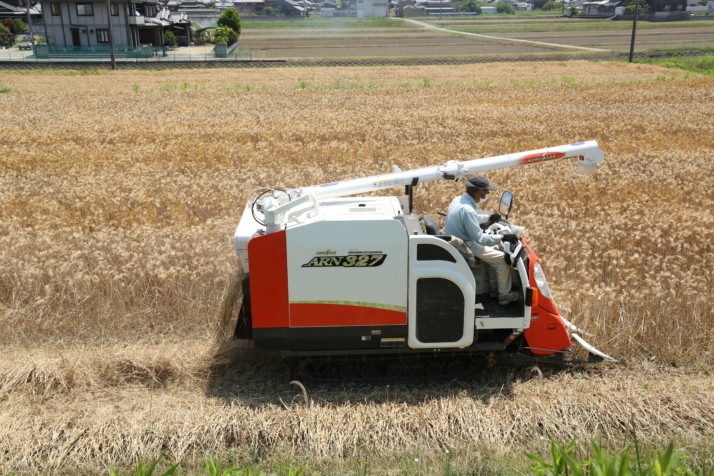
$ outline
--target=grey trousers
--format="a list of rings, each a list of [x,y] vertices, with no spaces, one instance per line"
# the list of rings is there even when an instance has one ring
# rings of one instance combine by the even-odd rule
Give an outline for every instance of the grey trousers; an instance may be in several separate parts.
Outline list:
[[[493,246],[483,246],[473,241],[464,242],[469,246],[474,255],[486,263],[486,268],[489,278],[491,289],[494,290],[497,284],[499,295],[504,296],[510,292],[512,287],[512,269],[504,260],[505,253]]]

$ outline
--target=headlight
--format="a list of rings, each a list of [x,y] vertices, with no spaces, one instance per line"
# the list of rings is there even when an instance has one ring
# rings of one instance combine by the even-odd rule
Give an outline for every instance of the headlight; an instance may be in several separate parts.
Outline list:
[[[548,286],[547,281],[539,262],[534,263],[534,279],[537,285],[539,292],[545,297],[552,300],[552,296]]]

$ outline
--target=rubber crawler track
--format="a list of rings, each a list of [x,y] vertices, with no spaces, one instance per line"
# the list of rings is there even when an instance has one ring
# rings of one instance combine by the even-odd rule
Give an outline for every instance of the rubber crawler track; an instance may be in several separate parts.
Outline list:
[[[340,385],[344,384],[373,385],[406,384],[436,382],[467,381],[477,377],[488,368],[488,353],[480,352],[462,353],[444,353],[437,355],[410,356],[404,357],[392,354],[381,354],[366,356],[305,357],[300,360],[298,372],[304,382],[313,385]]]

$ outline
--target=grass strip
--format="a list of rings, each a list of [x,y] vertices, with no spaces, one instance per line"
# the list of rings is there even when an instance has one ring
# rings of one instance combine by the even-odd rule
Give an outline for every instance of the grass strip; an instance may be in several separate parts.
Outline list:
[[[714,76],[714,55],[707,55],[705,56],[694,56],[662,58],[636,59],[633,61],[640,64],[661,65],[667,68],[674,68],[702,74],[706,76]]]
[[[404,28],[418,28],[418,26],[399,20],[393,20],[381,18],[371,18],[369,19],[346,19],[342,20],[336,19],[317,19],[300,21],[252,22],[242,22],[242,29],[288,29],[333,28],[337,29],[375,27]]]
[[[701,476],[714,476],[714,463],[697,462],[691,453],[682,449],[675,449],[673,442],[662,448],[655,448],[643,454],[639,446],[635,445],[634,451],[628,443],[619,448],[609,448],[595,442],[584,445],[574,438],[564,445],[551,437],[548,456],[527,452],[522,453],[531,461],[528,465],[518,465],[487,456],[472,453],[472,461],[455,461],[451,450],[445,448],[442,459],[422,462],[420,458],[409,459],[405,458],[396,463],[398,467],[384,467],[368,458],[361,458],[341,470],[315,467],[305,464],[296,464],[283,458],[258,457],[238,458],[231,455],[203,457],[201,467],[194,462],[181,462],[164,453],[148,461],[142,459],[131,469],[126,467],[122,473],[110,465],[108,469],[110,475],[132,474],[138,476],[169,476],[176,473],[191,475],[224,476],[265,476],[269,475],[294,476],[315,476],[325,474],[398,474],[406,476],[428,474],[448,476],[466,474],[482,474],[512,476],[528,474],[539,476],[575,476],[598,475],[625,476],[673,476],[678,475]]]
[[[597,31],[612,31],[631,30],[632,26],[632,22],[603,22],[581,23],[576,21],[564,23],[557,22],[553,23],[522,24],[516,25],[489,25],[483,24],[470,26],[464,25],[452,25],[446,24],[445,27],[454,31],[458,31],[472,33],[494,33],[499,32],[504,33],[511,32],[515,33],[532,32]],[[676,22],[666,23],[660,23],[638,22],[638,31],[645,30],[663,30],[687,28],[695,29],[700,28],[712,28],[711,22],[701,21],[690,21],[684,27]]]

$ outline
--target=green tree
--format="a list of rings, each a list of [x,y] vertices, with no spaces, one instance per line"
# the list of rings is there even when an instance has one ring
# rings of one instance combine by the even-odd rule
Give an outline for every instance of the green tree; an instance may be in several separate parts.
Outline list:
[[[12,39],[13,35],[12,35],[7,27],[5,27],[1,22],[0,24],[0,46],[10,46],[12,43]]]
[[[496,4],[497,12],[497,13],[514,14],[516,13],[515,9],[511,4],[503,2],[499,2]]]
[[[23,20],[19,18],[15,18],[14,21],[18,33],[24,33],[29,30],[28,29],[27,25],[23,21]]]
[[[542,10],[548,10],[546,11],[553,10],[561,10],[563,7],[563,3],[554,1],[548,1],[543,5]]]
[[[459,10],[461,11],[468,12],[475,12],[479,14],[483,13],[482,12],[480,5],[474,0],[467,0],[467,1],[461,3]]]
[[[218,29],[214,30],[213,41],[215,43],[227,43],[228,41],[228,37],[227,32],[226,30],[221,28],[222,29]]]
[[[27,26],[22,20],[18,18],[14,19],[9,19],[9,18],[1,21],[0,23],[13,35],[17,35],[23,33],[27,30]]]
[[[214,43],[232,43],[238,40],[238,36],[233,29],[229,28],[219,28],[214,31]]]
[[[624,3],[624,8],[625,6],[624,13],[626,15],[635,15],[635,10],[636,0],[626,0]],[[644,14],[648,13],[648,4],[646,0],[639,0],[639,13]]]
[[[231,28],[225,28],[228,39],[230,43],[237,42],[239,37],[239,35]]]
[[[177,46],[177,43],[178,44],[176,35],[171,31],[169,30],[164,33],[164,40],[167,46]]]
[[[241,30],[241,25],[240,14],[233,8],[227,8],[221,15],[217,21],[217,25],[220,27],[229,28],[235,33],[236,37],[240,36]]]
[[[267,16],[271,16],[275,15],[275,10],[273,7],[267,6],[269,7],[265,7],[265,13]]]

